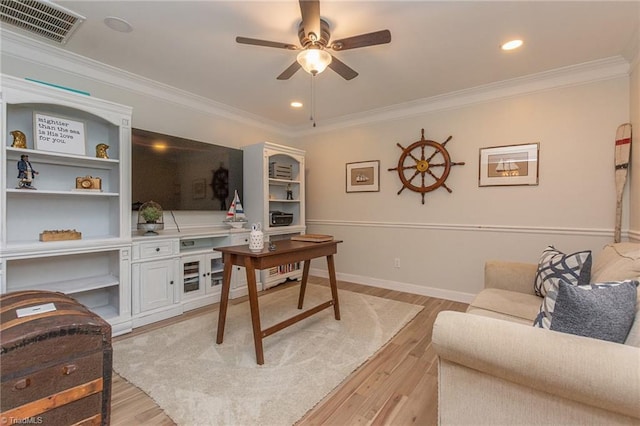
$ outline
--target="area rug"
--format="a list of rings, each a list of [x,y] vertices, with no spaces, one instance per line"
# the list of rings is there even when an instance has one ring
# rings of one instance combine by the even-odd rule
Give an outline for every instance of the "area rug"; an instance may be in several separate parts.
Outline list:
[[[229,306],[223,344],[215,344],[218,310],[144,334],[115,342],[113,366],[117,373],[144,391],[180,426],[213,425],[290,425],[294,423],[368,359],[422,310],[421,306],[339,290],[341,321],[335,321],[331,307],[263,340],[265,365],[256,364],[248,301]],[[261,323],[263,329],[297,313],[298,285],[260,296]],[[330,288],[308,284],[304,309],[308,308],[330,299]]]

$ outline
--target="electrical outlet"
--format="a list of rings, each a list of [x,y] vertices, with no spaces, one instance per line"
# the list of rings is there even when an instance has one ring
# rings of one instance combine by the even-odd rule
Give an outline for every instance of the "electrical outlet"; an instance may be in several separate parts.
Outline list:
[[[396,268],[400,268],[400,258],[395,258],[394,261],[394,267]]]

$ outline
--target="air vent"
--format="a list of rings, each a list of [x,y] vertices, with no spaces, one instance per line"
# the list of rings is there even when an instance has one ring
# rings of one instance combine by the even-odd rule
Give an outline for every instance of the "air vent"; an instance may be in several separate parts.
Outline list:
[[[15,26],[61,44],[65,44],[76,29],[86,18],[60,6],[47,1],[21,0],[0,0],[0,17],[1,21]]]

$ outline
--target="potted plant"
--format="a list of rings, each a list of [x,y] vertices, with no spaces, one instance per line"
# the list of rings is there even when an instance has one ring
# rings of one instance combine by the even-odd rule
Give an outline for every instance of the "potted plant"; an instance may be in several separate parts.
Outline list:
[[[145,208],[140,211],[140,215],[145,219],[146,223],[157,223],[157,220],[162,217],[162,211],[156,207],[154,206],[146,206]]]
[[[138,223],[137,228],[140,230],[146,231],[144,235],[157,235],[157,230],[164,229],[163,218],[163,212],[162,208],[157,202],[149,201],[140,206],[138,213]]]

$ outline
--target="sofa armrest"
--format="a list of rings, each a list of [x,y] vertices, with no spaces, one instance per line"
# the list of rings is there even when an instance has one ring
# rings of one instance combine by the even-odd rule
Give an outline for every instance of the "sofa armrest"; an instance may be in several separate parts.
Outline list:
[[[534,288],[534,284],[537,268],[537,264],[514,262],[495,260],[490,260],[485,263],[484,280],[484,287],[501,289],[528,294],[535,294]]]
[[[439,312],[434,325],[432,341],[438,356],[444,359],[498,378],[564,398],[640,419],[640,348],[542,329],[491,318],[451,311]]]

